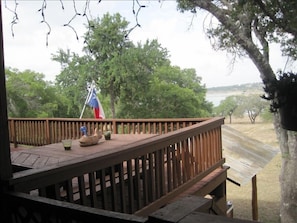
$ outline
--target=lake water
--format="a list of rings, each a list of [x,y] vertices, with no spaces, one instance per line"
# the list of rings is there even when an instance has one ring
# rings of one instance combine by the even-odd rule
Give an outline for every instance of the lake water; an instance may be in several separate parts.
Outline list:
[[[228,96],[234,95],[234,92],[230,92],[226,93],[206,93],[206,100],[210,102],[212,102],[215,107],[219,105],[221,101],[225,100]]]

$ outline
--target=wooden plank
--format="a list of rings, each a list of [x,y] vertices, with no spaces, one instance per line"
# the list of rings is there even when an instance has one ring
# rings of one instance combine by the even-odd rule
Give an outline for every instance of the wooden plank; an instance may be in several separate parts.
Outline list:
[[[48,156],[40,156],[36,161],[32,167],[31,165],[31,169],[33,166],[33,168],[35,167],[39,167],[46,166],[49,158]]]
[[[149,185],[148,184],[148,179],[147,162],[147,156],[143,156],[141,157],[142,163],[142,174],[143,190],[143,204],[144,206],[148,204],[149,203],[148,198],[149,194],[148,189]]]
[[[222,183],[226,181],[227,177],[227,168],[218,168],[210,173],[195,184],[186,190],[185,190],[169,202],[173,202],[185,196],[192,195],[200,196],[204,196],[208,194],[212,191]]]
[[[13,164],[17,165],[21,165],[24,161],[25,163],[25,161],[30,155],[30,153],[19,153],[18,157],[17,155],[14,161],[13,159]]]
[[[134,188],[135,194],[134,196],[136,200],[137,209],[138,211],[141,207],[141,182],[140,175],[142,171],[141,167],[140,169],[141,162],[139,158],[137,158],[136,157],[134,166],[135,170],[135,175],[134,180],[135,184]]]
[[[37,196],[31,196],[27,194],[19,193],[13,192],[15,193],[6,193],[3,195],[4,199],[8,201],[7,207],[8,205],[11,210],[16,210],[22,207],[26,207],[30,210],[34,210],[30,214],[34,211],[34,213],[44,213],[45,210],[50,210],[51,217],[53,217],[56,222],[69,222],[73,221],[78,222],[95,222],[114,223],[118,222],[123,223],[143,223],[147,222],[147,218],[140,217],[117,212],[106,211],[101,209],[89,208],[89,207],[55,200]],[[49,221],[48,217],[45,221]],[[64,216],[66,218],[61,218]]]
[[[84,176],[78,176],[78,184],[79,188],[80,202],[83,205],[87,205],[87,199],[85,187],[85,183]]]
[[[112,134],[112,140],[107,141],[104,139],[100,140],[98,144],[93,146],[85,147],[80,147],[77,139],[72,142],[72,147],[70,151],[65,151],[61,143],[52,144],[35,148],[23,150],[15,151],[11,152],[12,164],[32,168],[41,168],[45,166],[55,165],[60,164],[65,161],[73,160],[77,158],[81,158],[90,155],[105,155],[108,153],[116,152],[118,150],[122,150],[124,146],[147,139],[157,136],[154,134],[137,134],[133,135],[127,134],[119,134],[121,135]]]
[[[129,209],[129,213],[133,213],[134,211],[134,190],[133,179],[133,175],[132,171],[133,171],[132,165],[132,161],[130,160],[128,160],[127,163],[127,168],[128,184],[128,193]]]
[[[115,170],[114,166],[113,166],[109,168],[110,170],[110,180],[111,194],[111,198],[112,210],[114,211],[118,211],[116,210],[117,204],[117,190],[116,185]]]
[[[222,126],[222,141],[223,145],[224,157],[226,157],[226,161],[230,167],[230,169],[228,172],[228,177],[237,183],[243,185],[250,182],[253,177],[260,171],[279,153],[279,149],[263,143],[254,139],[250,138],[238,131],[228,126]]]
[[[149,222],[163,222],[172,223],[179,222],[181,219],[190,214],[195,210],[206,211],[206,212],[211,208],[212,204],[212,200],[201,197],[195,196],[187,196],[158,210],[149,216]]]
[[[102,203],[101,201],[103,209],[107,209],[107,191],[105,177],[105,171],[104,169],[100,171],[99,172],[100,181],[101,189],[101,195]]]
[[[215,223],[254,223],[254,221],[245,220],[230,218],[221,216],[213,215],[208,214],[199,212],[192,212],[192,213],[188,215],[179,221],[177,222],[180,223],[204,223],[208,222]]]
[[[33,166],[37,160],[38,160],[40,156],[35,154],[31,154],[27,157],[26,161],[25,159],[22,164],[25,166]]]
[[[256,174],[252,179],[252,216],[254,221],[258,221],[258,216],[259,218],[258,211],[258,201],[257,196],[258,198],[257,193],[257,179]]]
[[[98,207],[97,194],[96,190],[96,186],[95,173],[93,172],[88,174],[89,180],[90,196],[91,203],[91,207]]]
[[[122,162],[119,166],[120,170],[119,168],[119,177],[120,191],[120,195],[121,211],[122,213],[126,213],[126,203],[125,194],[126,196],[125,190],[125,186],[124,171],[123,164]]]
[[[187,182],[188,183],[185,183],[166,195],[148,205],[142,209],[136,212],[135,214],[141,216],[147,216],[155,211],[161,207],[167,204],[177,196],[177,195],[190,188],[202,179],[218,168],[222,168],[221,167],[225,161],[226,160],[222,159],[211,167],[206,170]]]

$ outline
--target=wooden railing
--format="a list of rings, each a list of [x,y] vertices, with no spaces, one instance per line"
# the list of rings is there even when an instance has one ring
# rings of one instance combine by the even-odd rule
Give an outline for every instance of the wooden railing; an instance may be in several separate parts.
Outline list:
[[[114,223],[149,223],[148,218],[144,217],[116,212],[107,211],[99,209],[90,208],[76,204],[68,203],[66,206],[64,202],[41,197],[31,196],[27,194],[16,192],[9,192],[3,194],[0,201],[1,205],[1,219],[3,219],[5,223],[26,223],[30,222],[35,223],[42,223],[46,222],[55,223],[91,223],[95,222]]]
[[[223,118],[214,118],[210,119],[201,119],[189,121],[165,121],[153,123],[143,120],[126,121],[122,120],[90,123],[76,120],[76,124],[60,120],[64,125],[57,124],[63,133],[63,126],[68,125],[67,130],[77,128],[83,125],[99,125],[103,129],[105,124],[111,126],[113,131],[119,133],[120,129],[124,133],[148,132],[155,133],[166,133],[137,143],[131,144],[124,151],[106,156],[82,158],[70,162],[65,162],[57,166],[38,169],[32,169],[14,173],[13,177],[9,182],[12,191],[36,195],[36,199],[43,197],[49,198],[70,203],[77,203],[85,206],[118,212],[146,216],[164,205],[176,196],[199,181],[213,170],[221,167],[224,162],[222,155],[221,126],[223,122]],[[77,132],[71,131],[71,135],[64,135],[64,137],[76,136]],[[19,120],[14,120],[14,128]],[[53,127],[55,122],[52,122]]]
[[[96,127],[102,130],[110,130],[116,134],[129,134],[142,133],[161,134],[169,132],[208,120],[204,118],[180,119],[106,119],[102,120],[96,119],[83,119],[49,118],[45,119],[39,118],[40,119],[20,118],[9,118],[9,134],[10,142],[14,144],[16,148],[20,144],[35,146],[47,145],[48,144],[57,143],[66,138],[78,139],[81,136],[80,127],[85,125],[91,133]]]

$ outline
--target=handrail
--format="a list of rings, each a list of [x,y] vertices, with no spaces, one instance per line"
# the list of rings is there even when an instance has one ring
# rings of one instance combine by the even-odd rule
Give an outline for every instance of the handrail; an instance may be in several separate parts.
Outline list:
[[[19,144],[35,146],[40,146],[50,144],[57,143],[64,139],[68,138],[77,139],[81,136],[80,129],[81,126],[86,126],[90,133],[92,131],[97,127],[103,131],[108,129],[113,131],[114,134],[127,134],[144,133],[161,134],[169,132],[208,120],[210,118],[193,118],[171,119],[84,119],[62,118],[9,118],[8,121],[10,142],[14,144],[15,148]]]
[[[90,208],[75,204],[69,204],[65,205],[65,202],[57,201],[41,197],[31,196],[23,193],[15,192],[8,192],[3,194],[1,199],[5,199],[7,201],[5,205],[6,208],[16,212],[21,209],[24,211],[25,209],[27,213],[30,213],[32,218],[35,217],[35,221],[33,222],[38,222],[36,219],[40,219],[39,223],[40,222],[76,222],[85,223],[96,222],[113,223],[117,222],[126,223],[143,223],[148,222],[147,218],[117,212],[113,212],[99,209]],[[8,222],[11,217],[10,212],[3,212],[8,216],[0,216]],[[55,219],[55,221],[50,221],[50,219]],[[30,212],[34,209],[34,213]],[[23,222],[28,222],[28,219]],[[22,216],[20,213],[18,217]]]
[[[36,193],[40,196],[50,197],[59,200],[66,200],[70,202],[81,202],[81,204],[104,209],[126,213],[134,213],[151,203],[162,197],[167,195],[174,190],[182,185],[189,183],[194,178],[208,169],[222,162],[221,126],[223,123],[223,118],[212,118],[184,128],[131,144],[127,145],[124,150],[116,154],[110,154],[103,157],[85,157],[72,161],[66,161],[54,167],[46,167],[38,169],[27,170],[15,173],[9,183],[13,190],[28,193]],[[98,205],[97,194],[99,189],[103,201]],[[64,195],[61,195],[61,187],[64,191]],[[124,195],[128,193],[128,197]]]

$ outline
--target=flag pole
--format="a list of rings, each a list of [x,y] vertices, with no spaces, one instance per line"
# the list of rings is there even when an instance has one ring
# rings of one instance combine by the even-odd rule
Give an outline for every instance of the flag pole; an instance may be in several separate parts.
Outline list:
[[[89,91],[84,104],[81,114],[79,118],[80,119],[81,119],[85,110],[85,108],[90,98],[92,92],[95,86],[95,84],[93,80],[91,86],[88,90],[89,90]]]

